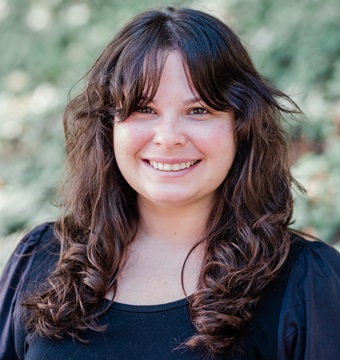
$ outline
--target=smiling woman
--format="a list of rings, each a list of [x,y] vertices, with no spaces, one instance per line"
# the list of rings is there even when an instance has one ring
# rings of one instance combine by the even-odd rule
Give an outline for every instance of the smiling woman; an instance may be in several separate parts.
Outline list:
[[[8,264],[1,279],[0,298],[1,323],[0,359],[207,359],[322,359],[334,360],[339,358],[340,314],[336,300],[340,295],[340,256],[335,250],[319,241],[309,242],[288,229],[293,211],[292,184],[300,188],[291,175],[288,160],[286,139],[281,123],[282,113],[294,114],[300,112],[292,100],[264,80],[254,67],[239,39],[228,26],[210,15],[190,9],[168,10],[144,12],[130,21],[110,42],[91,69],[84,90],[68,104],[64,116],[68,172],[62,188],[60,201],[62,213],[55,223],[40,225],[23,239]]]

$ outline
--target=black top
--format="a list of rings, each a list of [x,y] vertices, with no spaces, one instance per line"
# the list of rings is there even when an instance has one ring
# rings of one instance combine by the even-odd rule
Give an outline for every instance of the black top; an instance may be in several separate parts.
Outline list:
[[[24,329],[20,303],[23,297],[37,284],[44,280],[54,268],[59,255],[59,245],[53,234],[53,224],[45,224],[36,228],[21,241],[8,263],[0,280],[0,359],[40,359],[74,359],[157,360],[177,360],[205,359],[204,355],[198,351],[175,350],[175,347],[192,334],[194,329],[190,321],[188,301],[184,299],[165,304],[148,306],[136,306],[111,302],[108,311],[99,319],[99,323],[109,325],[104,333],[88,331],[86,335],[90,342],[85,345],[67,338],[59,341],[39,337],[28,343]],[[340,360],[340,255],[336,250],[321,242],[310,242],[292,234],[292,245],[289,257],[279,276],[264,289],[261,300],[237,345],[238,350],[228,351],[214,359],[281,360]]]

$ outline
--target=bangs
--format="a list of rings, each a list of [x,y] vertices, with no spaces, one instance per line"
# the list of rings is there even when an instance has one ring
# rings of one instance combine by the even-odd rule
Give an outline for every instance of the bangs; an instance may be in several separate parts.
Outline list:
[[[133,61],[130,66],[121,66],[121,72],[115,70],[114,98],[117,105],[117,116],[122,120],[126,119],[138,108],[146,105],[152,101],[158,89],[166,60],[169,54],[173,51],[178,51],[182,57],[184,68],[188,82],[190,88],[194,97],[203,100],[210,108],[221,111],[231,110],[232,108],[227,99],[228,91],[228,85],[231,81],[227,74],[225,67],[223,67],[223,71],[216,71],[216,61],[212,61],[209,55],[204,54],[201,47],[186,52],[181,49],[172,47],[169,49],[154,50],[146,52],[143,59]],[[200,55],[199,57],[195,55],[193,50],[197,50]],[[122,56],[121,63],[126,63]]]
[[[183,10],[176,12],[150,12],[137,19],[133,19],[131,23],[119,33],[113,43],[115,50],[115,65],[110,72],[110,92],[116,115],[121,120],[125,119],[140,106],[147,104],[152,100],[157,91],[166,59],[170,52],[177,51],[181,54],[189,85],[194,96],[198,97],[211,108],[220,111],[233,110],[237,117],[241,117],[249,107],[245,101],[252,90],[256,93],[258,89],[252,89],[252,84],[247,74],[252,72],[252,64],[245,50],[237,37],[229,27],[208,15],[202,16],[200,12]]]
[[[144,57],[144,59],[136,60],[129,66],[123,66],[121,72],[115,70],[115,80],[116,84],[113,85],[115,102],[117,105],[117,116],[122,120],[123,120],[130,116],[136,109],[149,103],[154,97],[157,91],[160,81],[164,66],[168,53],[164,51],[149,51]],[[123,58],[121,62],[125,62]]]
[[[234,57],[231,53],[235,41],[233,32],[223,24],[219,24],[215,19],[213,26],[208,15],[204,18],[191,16],[190,22],[183,21],[176,29],[178,32],[178,49],[182,55],[184,61],[188,70],[188,76],[190,77],[193,89],[208,106],[218,111],[239,110],[234,106],[231,94],[234,84],[239,82],[242,78],[240,67],[236,62]]]
[[[115,53],[115,62],[114,67],[110,72],[110,91],[112,98],[112,102],[117,109],[117,114],[121,121],[125,119],[140,106],[150,101],[154,97],[159,85],[162,73],[167,56],[175,47],[172,34],[167,23],[167,15],[152,11],[143,16],[132,20],[117,36],[113,41],[112,47]]]

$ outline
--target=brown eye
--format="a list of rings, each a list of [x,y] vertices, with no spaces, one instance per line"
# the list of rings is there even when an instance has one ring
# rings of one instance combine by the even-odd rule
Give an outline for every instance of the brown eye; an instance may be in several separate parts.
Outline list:
[[[149,107],[142,107],[137,110],[137,111],[144,114],[151,114],[155,112]]]
[[[193,108],[190,112],[191,114],[196,115],[200,115],[207,114],[208,112],[205,108],[201,107],[196,107],[198,108]]]

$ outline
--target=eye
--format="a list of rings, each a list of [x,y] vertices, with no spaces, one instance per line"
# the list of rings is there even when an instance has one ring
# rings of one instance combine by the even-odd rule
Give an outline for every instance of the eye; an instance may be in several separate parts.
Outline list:
[[[197,107],[195,108],[194,108],[190,110],[190,114],[197,115],[203,115],[208,113],[208,110],[202,107]]]
[[[149,107],[145,106],[147,107],[141,107],[137,109],[137,112],[145,114],[154,114],[154,110]]]

